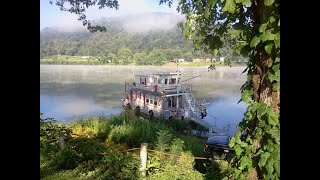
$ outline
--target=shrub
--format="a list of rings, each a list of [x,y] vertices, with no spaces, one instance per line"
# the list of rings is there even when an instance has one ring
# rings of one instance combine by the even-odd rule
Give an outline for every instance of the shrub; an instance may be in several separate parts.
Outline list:
[[[60,150],[54,157],[53,161],[58,169],[72,169],[76,167],[79,161],[79,157],[76,151],[71,149],[67,149],[67,148],[63,150]]]

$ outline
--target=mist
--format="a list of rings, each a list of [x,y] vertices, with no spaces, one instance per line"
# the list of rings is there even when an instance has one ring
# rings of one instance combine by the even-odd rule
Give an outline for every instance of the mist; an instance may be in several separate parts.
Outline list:
[[[108,29],[112,27],[120,28],[123,31],[130,33],[146,33],[150,31],[167,31],[177,27],[177,24],[182,21],[185,21],[185,17],[181,15],[172,13],[148,12],[144,13],[139,13],[123,15],[115,17],[102,18],[91,20],[93,26],[94,25],[106,26]],[[77,18],[75,15],[67,15],[69,16],[64,16],[56,20],[52,28],[62,32],[71,32],[88,31]]]
[[[140,33],[152,31],[167,31],[172,29],[176,27],[179,22],[184,20],[184,16],[180,15],[165,13],[144,13],[142,14],[137,14],[129,16],[124,20],[122,25],[125,31],[131,33]]]

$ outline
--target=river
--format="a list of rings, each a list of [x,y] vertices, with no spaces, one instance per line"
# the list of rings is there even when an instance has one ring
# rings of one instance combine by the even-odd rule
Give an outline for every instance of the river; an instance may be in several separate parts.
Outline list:
[[[122,101],[124,86],[124,82],[129,80],[132,74],[176,71],[178,67],[170,66],[118,66],[96,65],[40,65],[40,112],[44,113],[44,117],[50,117],[54,118],[60,122],[67,123],[78,118],[96,115],[105,115],[107,116],[121,112],[122,108]],[[247,106],[243,102],[237,103],[241,97],[240,88],[246,79],[246,74],[241,74],[245,67],[216,67],[216,70],[207,71],[207,67],[179,67],[179,70],[183,72],[183,76],[182,80],[190,78],[194,76],[201,75],[202,76],[183,82],[192,85],[193,94],[199,104],[205,99],[209,104],[207,111],[208,115],[204,120],[210,123],[215,124],[221,128],[226,128],[230,123],[229,134],[234,134],[236,131],[236,126],[242,119]]]

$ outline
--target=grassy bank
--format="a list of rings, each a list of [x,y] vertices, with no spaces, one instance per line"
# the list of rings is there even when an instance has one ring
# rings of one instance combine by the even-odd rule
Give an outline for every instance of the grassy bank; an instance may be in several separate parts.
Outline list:
[[[52,64],[81,65],[122,65],[120,64],[109,63],[101,61],[100,61],[96,58],[90,58],[84,59],[80,57],[82,56],[70,56],[62,55],[59,55],[55,56],[47,57],[40,59],[40,64]],[[211,66],[209,65],[213,64],[216,66],[229,66],[221,62],[216,62],[212,63],[208,62],[181,62],[180,61],[179,66],[186,67],[192,67]],[[167,62],[169,63],[165,63],[161,66],[175,66],[178,64],[171,62]],[[234,66],[241,66],[245,65],[245,63],[239,64],[232,62],[231,65]],[[133,63],[129,64],[127,65],[136,65]]]
[[[50,118],[45,120],[40,118],[40,165],[41,179],[140,179],[140,159],[139,150],[127,151],[130,149],[140,147],[141,143],[148,143],[147,179],[220,179],[227,170],[227,162],[223,160],[218,162],[210,160],[195,160],[194,157],[209,157],[203,151],[204,139],[191,135],[191,128],[187,121],[178,120],[168,121],[158,119],[150,120],[135,116],[131,111],[125,111],[118,115],[110,117],[93,117],[86,119],[79,119],[72,123],[67,125],[54,122]],[[66,136],[65,143],[65,148],[62,150],[59,146],[59,137],[62,133]]]

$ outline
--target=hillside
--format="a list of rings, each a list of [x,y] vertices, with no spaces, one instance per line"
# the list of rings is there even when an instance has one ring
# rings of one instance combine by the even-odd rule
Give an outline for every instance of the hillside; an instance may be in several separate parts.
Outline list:
[[[134,15],[109,18],[102,18],[93,22],[107,27],[107,32],[90,33],[83,28],[70,30],[70,29],[58,27],[49,27],[45,28],[40,31],[40,53],[41,59],[57,55],[80,56],[89,56],[100,57],[99,61],[103,63],[111,62],[115,64],[128,64],[133,63],[143,65],[147,64],[160,65],[166,62],[176,59],[184,59],[190,61],[195,58],[213,58],[210,54],[198,51],[194,51],[194,47],[191,41],[185,39],[182,34],[180,29],[176,24],[184,20],[182,16],[166,13],[144,13]],[[231,54],[231,51],[222,50],[221,55]]]

